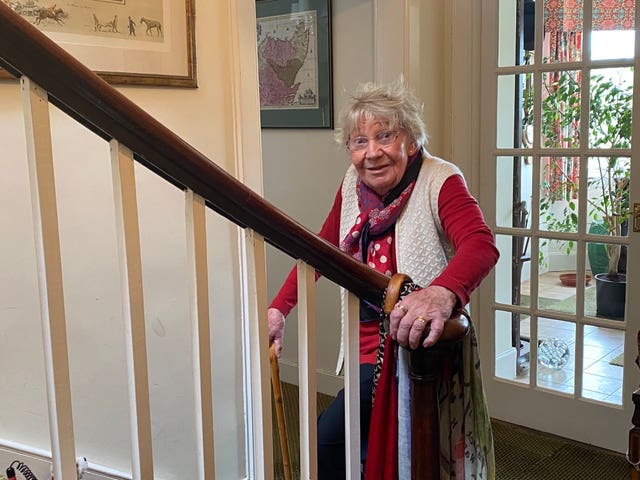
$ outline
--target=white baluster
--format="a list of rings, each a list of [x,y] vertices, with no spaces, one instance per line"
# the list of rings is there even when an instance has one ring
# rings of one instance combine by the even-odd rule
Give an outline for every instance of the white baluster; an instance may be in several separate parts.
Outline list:
[[[273,460],[270,367],[268,337],[266,287],[266,269],[264,238],[250,229],[245,229],[246,249],[247,293],[249,332],[250,356],[250,383],[252,416],[253,442],[252,446],[254,474],[257,480],[273,480]]]
[[[71,399],[68,352],[59,234],[48,98],[47,93],[24,76],[21,81],[25,118],[25,124],[36,252],[44,353],[50,433],[54,478],[76,478],[74,432]]]
[[[360,299],[351,293],[347,293],[348,297],[345,303],[347,307],[344,344],[345,358],[344,390],[345,404],[345,432],[346,478],[353,480],[359,480],[361,475],[360,458],[360,394],[359,361],[359,309]]]
[[[299,388],[300,448],[300,479],[316,479],[318,475],[317,468],[317,404],[316,368],[315,291],[315,269],[299,259],[297,265],[298,293],[298,324]]]
[[[121,294],[123,305],[123,318],[125,322],[125,339],[130,408],[130,420],[132,455],[132,479],[153,479],[152,443],[145,326],[140,243],[133,156],[129,149],[112,140],[110,144],[118,253],[121,277]]]
[[[192,331],[194,383],[194,392],[197,442],[196,446],[198,463],[198,479],[215,479],[213,415],[209,310],[209,294],[207,261],[205,204],[203,198],[187,189],[185,201],[187,234],[187,251],[189,300]]]

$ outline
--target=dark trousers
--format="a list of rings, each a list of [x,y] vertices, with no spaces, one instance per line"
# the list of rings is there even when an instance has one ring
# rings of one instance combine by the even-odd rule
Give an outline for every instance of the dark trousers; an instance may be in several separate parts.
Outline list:
[[[318,446],[318,480],[338,480],[345,479],[346,475],[345,448],[345,424],[344,390],[340,390],[337,396],[318,418],[317,426]],[[360,364],[360,418],[361,440],[361,463],[365,464],[372,407],[371,398],[373,383],[374,364]]]

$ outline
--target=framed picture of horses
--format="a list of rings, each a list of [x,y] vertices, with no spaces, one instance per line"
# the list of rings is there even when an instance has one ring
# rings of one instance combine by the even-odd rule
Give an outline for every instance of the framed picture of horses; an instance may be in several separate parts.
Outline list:
[[[197,87],[195,47],[194,14],[194,0],[138,0],[134,2],[125,0],[58,0],[51,2],[36,0],[0,0],[24,19],[40,30],[111,84],[119,84]],[[0,69],[0,78],[10,78],[10,73]]]
[[[261,124],[263,128],[333,128],[331,39],[331,0],[308,0],[301,2],[290,0],[256,0],[258,68],[260,96]]]

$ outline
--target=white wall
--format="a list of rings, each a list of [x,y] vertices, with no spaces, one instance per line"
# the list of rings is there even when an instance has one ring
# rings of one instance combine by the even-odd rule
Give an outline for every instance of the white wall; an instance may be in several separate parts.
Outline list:
[[[77,453],[95,463],[130,472],[129,435],[123,333],[108,145],[59,112],[52,110],[56,177]],[[136,169],[140,218],[155,471],[156,478],[195,478],[194,417],[190,339],[186,285],[185,235],[183,194],[140,167]],[[3,386],[0,405],[0,438],[50,451],[34,246],[20,90],[16,82],[0,83],[0,223],[3,234],[0,256],[0,382]],[[229,51],[230,22],[227,2],[196,1],[196,24],[199,78],[199,89],[121,88],[122,92],[229,172],[235,170],[231,77],[233,59]],[[211,300],[216,454],[219,478],[239,478],[245,475],[240,317],[239,312],[237,229],[211,212],[208,217]]]

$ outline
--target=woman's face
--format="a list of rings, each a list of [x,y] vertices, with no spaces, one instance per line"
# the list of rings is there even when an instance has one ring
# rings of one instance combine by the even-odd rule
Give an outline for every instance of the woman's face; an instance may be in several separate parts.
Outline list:
[[[409,157],[413,155],[417,148],[416,143],[401,129],[391,130],[387,123],[376,118],[368,119],[362,119],[358,125],[358,129],[350,132],[349,145],[351,160],[355,167],[359,177],[366,185],[382,197],[391,191],[401,180],[406,170]]]

